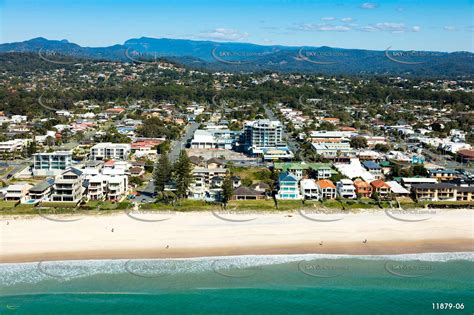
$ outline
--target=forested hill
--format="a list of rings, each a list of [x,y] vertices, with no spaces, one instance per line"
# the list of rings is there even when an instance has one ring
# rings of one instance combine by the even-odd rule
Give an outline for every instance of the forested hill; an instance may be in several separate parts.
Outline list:
[[[397,51],[388,47],[377,50],[346,49],[327,47],[308,47],[266,46],[244,43],[221,43],[209,41],[195,41],[191,40],[142,37],[128,40],[123,45],[119,44],[107,47],[83,47],[65,40],[60,41],[37,38],[27,41],[0,45],[0,53],[16,52],[33,53],[41,57],[44,61],[59,64],[68,64],[71,57],[89,59],[111,60],[128,62],[149,63],[163,58],[195,68],[213,71],[248,72],[259,72],[263,71],[335,74],[362,75],[367,74],[430,77],[454,77],[472,78],[474,74],[474,54],[469,52],[461,52]]]

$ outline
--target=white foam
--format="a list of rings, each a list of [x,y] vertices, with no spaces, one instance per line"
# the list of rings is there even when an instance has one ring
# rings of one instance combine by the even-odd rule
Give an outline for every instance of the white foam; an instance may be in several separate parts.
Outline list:
[[[344,255],[322,254],[274,255],[258,255],[224,256],[189,258],[160,259],[108,260],[89,260],[40,262],[15,264],[11,263],[0,264],[0,286],[9,286],[21,283],[32,283],[47,280],[63,281],[100,274],[123,274],[127,273],[144,277],[157,277],[175,274],[183,274],[239,268],[246,268],[287,263],[299,261],[308,261],[322,259],[340,259],[413,261],[414,260],[433,262],[444,262],[457,260],[474,261],[474,252],[454,252],[452,253],[427,253],[392,255]]]

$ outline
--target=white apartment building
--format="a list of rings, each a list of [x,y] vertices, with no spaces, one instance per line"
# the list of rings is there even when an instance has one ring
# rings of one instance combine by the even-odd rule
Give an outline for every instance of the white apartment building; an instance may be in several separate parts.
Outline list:
[[[245,144],[246,148],[250,149],[267,148],[284,147],[285,145],[283,138],[283,128],[281,122],[277,121],[273,121],[266,119],[259,120],[253,121],[245,123],[244,130]]]
[[[72,166],[72,151],[55,151],[57,152],[43,153],[39,153],[33,154],[33,166],[32,170],[33,172],[33,176],[54,176],[58,175],[65,170]]]
[[[312,143],[312,147],[314,151],[315,149],[316,154],[320,155],[327,158],[333,158],[341,156],[349,156],[353,154],[354,152],[349,143],[343,142],[337,142],[335,143]]]
[[[28,139],[13,139],[15,140],[11,140],[0,142],[0,153],[10,153],[21,152],[28,143]]]
[[[217,128],[220,126],[212,126],[205,130],[199,129],[195,131],[193,139],[191,141],[191,147],[201,149],[233,149],[239,139],[242,132],[238,131],[234,131],[227,129]]]
[[[82,199],[85,189],[83,185],[84,179],[84,175],[82,171],[75,168],[70,168],[55,177],[55,182],[53,188],[53,193],[51,197],[51,201],[56,202],[73,202],[77,203]]]
[[[123,160],[127,160],[131,152],[131,145],[124,143],[98,143],[90,149],[90,159],[95,160],[107,160],[112,159]]]
[[[103,200],[118,201],[127,193],[128,189],[128,177],[124,175],[108,175],[98,174],[96,175],[88,175],[86,178],[89,184],[88,187],[88,191],[87,195],[90,200]]]
[[[355,186],[353,184],[352,180],[348,179],[341,179],[341,180],[337,182],[336,186],[338,195],[342,198],[350,199],[354,199],[357,197],[356,192]]]

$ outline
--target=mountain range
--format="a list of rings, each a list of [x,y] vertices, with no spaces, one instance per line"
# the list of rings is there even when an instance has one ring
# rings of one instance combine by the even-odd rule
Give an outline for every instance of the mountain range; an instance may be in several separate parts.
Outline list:
[[[141,37],[128,40],[124,43],[106,47],[83,47],[65,40],[49,40],[41,37],[21,42],[0,44],[0,53],[37,53],[40,58],[58,64],[74,62],[74,58],[145,63],[152,63],[159,59],[164,59],[179,63],[191,68],[215,71],[246,72],[274,71],[281,72],[362,75],[396,75],[430,77],[472,78],[474,74],[474,54],[470,52],[457,52],[407,51],[393,50],[389,47],[383,50],[344,49],[324,46],[318,47],[299,47],[275,45],[268,46],[246,43],[201,41],[182,39],[154,38]]]

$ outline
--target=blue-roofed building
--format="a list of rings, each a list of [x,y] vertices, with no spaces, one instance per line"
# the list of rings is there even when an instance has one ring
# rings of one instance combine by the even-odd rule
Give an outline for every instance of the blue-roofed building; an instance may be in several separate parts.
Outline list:
[[[278,181],[279,185],[279,189],[278,193],[276,197],[277,199],[296,200],[300,200],[301,196],[299,188],[298,178],[294,175],[288,172],[284,172],[279,174]]]
[[[373,161],[364,161],[362,164],[365,169],[370,173],[377,179],[381,179],[383,178],[382,167],[377,163]]]

